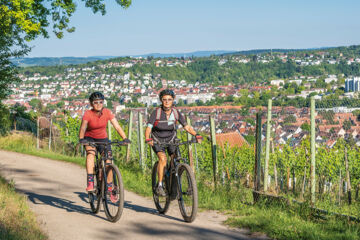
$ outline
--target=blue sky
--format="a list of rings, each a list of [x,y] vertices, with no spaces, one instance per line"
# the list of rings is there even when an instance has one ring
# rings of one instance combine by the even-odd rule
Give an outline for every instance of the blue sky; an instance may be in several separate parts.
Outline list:
[[[67,33],[63,39],[59,40],[52,33],[49,39],[39,38],[29,44],[34,47],[28,57],[51,57],[74,56],[78,57],[95,56],[110,56],[133,55],[151,53],[172,53],[189,52],[201,50],[241,50],[271,48],[310,48],[332,46],[344,46],[356,44],[360,44],[360,23],[359,19],[360,1],[356,0],[302,0],[200,0],[134,0],[129,9],[125,10],[116,4],[114,0],[107,0],[107,13],[104,17],[99,14],[94,15],[90,9],[85,8],[83,1],[78,1],[77,11],[71,19],[71,24],[76,27],[75,33]]]

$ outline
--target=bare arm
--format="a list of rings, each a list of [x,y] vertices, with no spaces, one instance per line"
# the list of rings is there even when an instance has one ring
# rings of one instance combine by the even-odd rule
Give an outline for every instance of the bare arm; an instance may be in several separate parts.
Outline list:
[[[187,132],[194,136],[196,135],[196,133],[194,129],[189,125],[186,125],[184,128]]]
[[[111,123],[114,127],[120,136],[124,139],[128,138],[127,137],[125,133],[121,127],[116,119],[117,118],[112,118],[114,119],[110,120]]]
[[[145,139],[149,139],[150,137],[150,133],[151,135],[152,128],[148,127],[147,127],[145,131]],[[153,146],[154,142],[152,139],[151,141],[147,142],[150,146]]]
[[[152,129],[149,127],[147,127],[145,131],[145,139],[149,139],[150,137],[150,136]]]
[[[79,133],[79,139],[83,139],[88,125],[88,121],[86,120],[82,120]]]

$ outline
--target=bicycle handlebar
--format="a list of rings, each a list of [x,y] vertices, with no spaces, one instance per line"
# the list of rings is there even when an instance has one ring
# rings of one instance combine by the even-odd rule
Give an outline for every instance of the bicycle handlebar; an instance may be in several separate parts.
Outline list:
[[[192,139],[189,141],[178,142],[168,143],[163,143],[155,141],[154,140],[154,144],[165,146],[177,146],[189,144],[193,143],[197,143],[197,139],[195,138],[193,139]]]
[[[79,143],[82,145],[89,145],[93,147],[96,147],[96,145],[103,145],[105,146],[114,144],[115,145],[121,146],[125,146],[129,144],[123,141],[114,140],[116,141],[102,142],[91,142]]]

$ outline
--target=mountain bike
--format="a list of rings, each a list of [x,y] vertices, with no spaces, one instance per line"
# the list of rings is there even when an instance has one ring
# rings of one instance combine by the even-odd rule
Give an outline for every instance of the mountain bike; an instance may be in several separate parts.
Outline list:
[[[181,213],[186,223],[187,222],[193,222],[196,217],[198,206],[198,194],[195,176],[191,168],[188,164],[187,158],[182,158],[179,146],[187,144],[196,143],[196,139],[189,141],[180,142],[178,138],[172,143],[164,143],[154,142],[154,144],[162,145],[166,147],[172,145],[176,147],[175,155],[173,159],[167,162],[164,171],[163,184],[166,195],[165,197],[158,195],[156,190],[158,185],[158,161],[154,164],[152,172],[152,185],[153,197],[156,207],[160,214],[165,214],[169,207],[171,201],[177,199]]]
[[[111,159],[111,158],[106,150],[108,145],[112,145],[123,146],[128,145],[122,141],[112,141],[107,142],[87,142],[82,145],[88,145],[94,147],[96,152],[95,155],[94,183],[95,192],[89,192],[88,194],[90,206],[93,213],[98,213],[100,209],[100,202],[102,202],[105,213],[109,221],[114,222],[118,221],[122,214],[124,203],[124,187],[122,179],[121,174],[117,166],[112,163],[106,163],[106,160]],[[104,151],[100,155],[100,157],[98,157],[97,147],[101,145],[104,146]],[[112,188],[108,189],[106,184],[112,176]]]

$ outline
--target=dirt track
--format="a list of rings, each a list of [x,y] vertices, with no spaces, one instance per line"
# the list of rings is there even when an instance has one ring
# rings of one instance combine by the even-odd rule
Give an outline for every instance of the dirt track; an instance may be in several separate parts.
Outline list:
[[[85,191],[86,174],[84,169],[74,164],[51,160],[12,152],[0,151],[0,174],[8,180],[13,179],[17,190],[27,195],[31,209],[35,212],[42,227],[51,240],[86,239],[84,240],[101,239],[188,239],[267,239],[262,235],[254,234],[249,236],[247,230],[231,229],[221,224],[227,217],[213,211],[199,212],[195,221],[190,224],[184,222],[180,214],[177,202],[173,201],[167,215],[158,215],[152,200],[142,197],[131,192],[125,190],[125,205],[121,219],[116,223],[111,223],[106,220],[106,216],[102,210],[96,215],[91,214]]]

